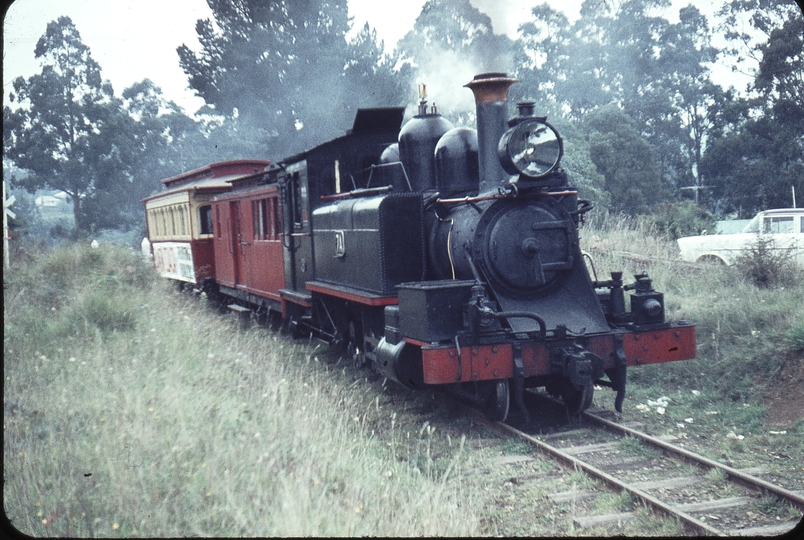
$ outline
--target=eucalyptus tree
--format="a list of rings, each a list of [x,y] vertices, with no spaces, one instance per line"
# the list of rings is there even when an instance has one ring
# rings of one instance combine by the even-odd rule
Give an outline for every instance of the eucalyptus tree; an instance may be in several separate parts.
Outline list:
[[[397,88],[386,81],[392,74],[392,66],[381,53],[374,33],[364,30],[354,42],[347,39],[350,26],[346,0],[313,0],[302,2],[287,0],[207,0],[214,17],[197,21],[196,30],[202,48],[197,53],[184,44],[177,49],[181,66],[187,75],[191,87],[208,104],[204,112],[224,117],[224,123],[242,140],[261,145],[269,156],[298,151],[341,133],[349,126],[358,107],[397,105],[401,100]]]
[[[6,158],[11,159],[17,166],[30,172],[26,177],[17,179],[16,183],[31,192],[43,188],[56,189],[66,192],[72,200],[76,227],[85,228],[90,226],[82,209],[97,193],[125,180],[125,172],[117,136],[126,121],[109,82],[101,80],[101,70],[69,17],[59,17],[56,21],[50,22],[35,48],[35,54],[42,66],[41,72],[27,79],[20,77],[14,80],[9,100],[16,108],[4,107],[4,149]]]
[[[651,91],[660,103],[658,110],[647,109],[647,115],[640,117],[645,123],[652,126],[651,139],[659,150],[662,168],[670,172],[671,182],[674,188],[692,188],[696,203],[705,184],[701,175],[701,165],[703,153],[720,123],[720,115],[726,103],[731,97],[731,91],[725,91],[711,80],[711,66],[717,59],[718,50],[711,44],[712,32],[707,19],[696,7],[690,5],[679,10],[679,22],[668,25],[658,41],[658,75]]]
[[[668,187],[664,185],[655,147],[644,137],[638,123],[616,104],[610,104],[592,111],[585,117],[582,125],[586,134],[590,158],[605,181],[605,188],[611,197],[610,208],[615,211],[621,211],[633,214],[646,213],[656,204],[669,198]]]
[[[791,188],[795,188],[800,205],[804,191],[804,17],[799,7],[790,2],[767,0],[735,0],[724,5],[720,13],[724,18],[723,26],[730,44],[724,54],[724,62],[732,62],[735,67],[746,66],[753,79],[750,97],[729,104],[729,115],[724,117],[719,128],[721,137],[708,148],[702,161],[702,169],[708,176],[715,196],[724,211],[736,211],[745,217],[765,208],[791,206]]]
[[[395,66],[410,70],[409,74],[402,72],[413,83],[425,83],[431,104],[435,103],[441,113],[457,124],[473,123],[475,109],[472,94],[468,89],[461,89],[461,85],[468,83],[475,75],[485,72],[512,72],[514,65],[514,42],[504,34],[495,34],[490,17],[473,6],[469,0],[428,0],[423,6],[412,28],[398,43],[394,53]],[[408,99],[415,97],[413,84],[410,84]]]

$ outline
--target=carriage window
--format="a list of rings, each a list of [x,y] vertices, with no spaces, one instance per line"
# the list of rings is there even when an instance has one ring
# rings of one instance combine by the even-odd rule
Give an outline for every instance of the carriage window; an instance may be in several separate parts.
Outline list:
[[[184,236],[186,233],[185,212],[185,210],[183,206],[179,208],[180,226],[180,234]]]
[[[794,220],[793,215],[789,217],[775,217],[766,219],[764,223],[764,232],[772,234],[788,234],[794,232]]]
[[[278,201],[278,197],[273,197],[268,199],[270,212],[269,221],[271,225],[270,235],[272,239],[278,239],[282,232],[281,225],[281,216],[279,212]]]
[[[206,205],[199,208],[200,226],[200,234],[213,234],[213,227],[212,210],[211,205]],[[219,214],[218,217],[219,220]]]
[[[254,239],[265,240],[269,234],[268,228],[267,211],[267,202],[264,198],[260,200],[254,201],[253,200],[252,205],[254,228]]]

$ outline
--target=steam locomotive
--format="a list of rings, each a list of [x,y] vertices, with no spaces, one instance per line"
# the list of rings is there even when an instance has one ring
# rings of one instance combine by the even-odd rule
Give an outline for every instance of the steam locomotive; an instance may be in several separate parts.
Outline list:
[[[164,276],[188,286],[224,296],[232,309],[248,309],[280,317],[295,334],[312,332],[347,352],[356,365],[371,366],[407,388],[443,387],[481,404],[494,419],[506,419],[512,401],[527,415],[523,397],[525,388],[544,387],[575,413],[590,407],[595,385],[611,387],[616,392],[615,409],[622,411],[628,366],[695,358],[695,325],[665,320],[663,294],[655,291],[648,274],[636,275],[634,283],[626,284],[620,271],[604,281],[591,280],[579,244],[578,228],[592,204],[579,198],[560,165],[564,143],[554,127],[534,113],[534,102],[519,102],[516,116],[509,120],[508,91],[515,80],[502,73],[485,73],[466,84],[476,100],[477,130],[453,126],[421,97],[418,113],[402,126],[403,108],[360,109],[351,130],[345,135],[278,162],[242,161],[219,163],[163,181],[168,190],[145,200],[150,246],[156,265]],[[626,310],[626,290],[630,292],[630,310]]]

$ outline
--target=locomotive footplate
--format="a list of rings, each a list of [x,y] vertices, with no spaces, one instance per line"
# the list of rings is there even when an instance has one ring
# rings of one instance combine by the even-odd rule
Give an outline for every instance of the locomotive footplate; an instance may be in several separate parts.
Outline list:
[[[562,339],[519,340],[503,343],[474,345],[430,344],[404,337],[406,342],[421,348],[422,354],[423,380],[424,384],[442,384],[510,378],[514,377],[515,347],[521,350],[521,360],[525,378],[556,374],[556,355],[563,356],[560,352],[570,350],[579,345],[590,354],[602,359],[602,370],[609,371],[622,366],[622,361],[617,359],[624,355],[627,366],[694,359],[696,354],[695,326],[687,323],[671,323],[664,328],[647,330],[613,330],[609,333]]]

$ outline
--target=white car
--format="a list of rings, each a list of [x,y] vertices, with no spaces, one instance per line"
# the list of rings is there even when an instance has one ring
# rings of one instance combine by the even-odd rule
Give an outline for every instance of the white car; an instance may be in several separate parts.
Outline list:
[[[750,221],[740,233],[694,236],[677,239],[683,261],[704,261],[715,262],[731,265],[744,249],[756,242],[758,237],[773,239],[774,249],[789,251],[791,260],[804,267],[804,209],[774,209],[760,212]]]

